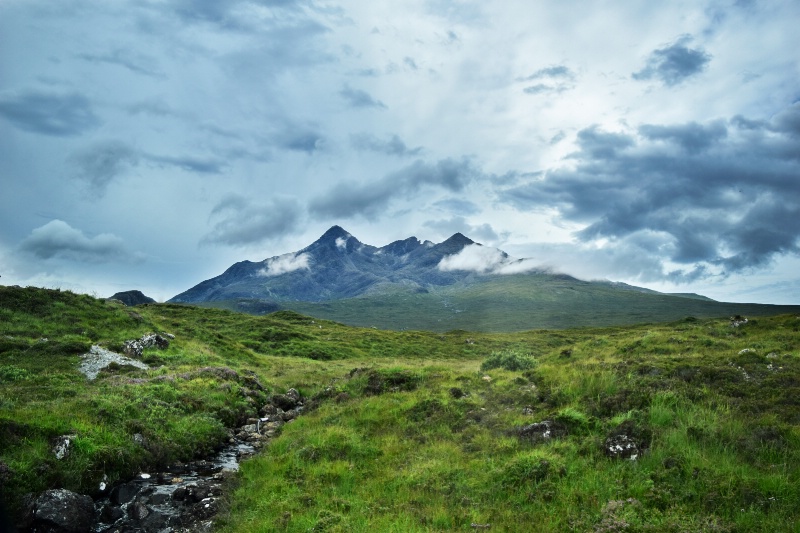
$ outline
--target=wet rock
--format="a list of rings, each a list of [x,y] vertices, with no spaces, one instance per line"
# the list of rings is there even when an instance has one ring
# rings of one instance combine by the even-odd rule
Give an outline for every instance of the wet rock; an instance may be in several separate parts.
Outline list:
[[[210,489],[208,485],[204,484],[191,484],[186,486],[185,500],[189,502],[200,502],[204,499],[208,497],[210,493]]]
[[[135,496],[139,493],[141,486],[135,482],[123,483],[112,488],[109,495],[109,500],[115,505],[122,505],[127,503],[134,499]]]
[[[114,523],[125,516],[125,513],[120,507],[111,505],[106,505],[102,510],[99,518],[101,523],[110,524]]]
[[[35,499],[32,506],[32,531],[56,531],[64,533],[75,533],[89,531],[94,520],[94,507],[92,499],[88,496],[82,495],[63,489],[52,489],[44,492]]]
[[[128,504],[127,509],[128,516],[135,520],[141,521],[148,517],[151,513],[151,510],[142,500],[138,499]]]

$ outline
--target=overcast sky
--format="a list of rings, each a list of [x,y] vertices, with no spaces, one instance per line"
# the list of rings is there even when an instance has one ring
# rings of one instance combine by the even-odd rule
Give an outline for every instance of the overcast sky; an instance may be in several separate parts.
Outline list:
[[[586,279],[612,279],[669,292],[698,292],[719,300],[800,304],[800,3],[795,0],[623,1],[504,0],[314,1],[292,0],[0,0],[0,283],[63,288],[103,296],[134,288],[163,301],[242,260],[260,260],[304,248],[335,223],[375,247],[412,236],[438,243],[456,232],[520,258]]]

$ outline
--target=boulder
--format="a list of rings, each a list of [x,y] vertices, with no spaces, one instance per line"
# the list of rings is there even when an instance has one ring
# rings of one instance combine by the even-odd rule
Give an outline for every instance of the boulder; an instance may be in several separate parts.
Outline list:
[[[76,533],[90,531],[94,517],[94,507],[92,498],[88,496],[79,494],[63,489],[52,489],[42,493],[34,500],[32,508],[32,529],[38,531],[52,530],[67,533]]]

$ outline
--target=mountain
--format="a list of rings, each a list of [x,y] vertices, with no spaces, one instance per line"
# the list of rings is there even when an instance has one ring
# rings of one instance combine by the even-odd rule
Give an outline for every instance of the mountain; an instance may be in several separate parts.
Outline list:
[[[131,290],[129,291],[118,292],[109,298],[109,299],[122,301],[127,306],[132,306],[157,302],[152,298],[148,297],[138,290]]]
[[[438,244],[411,237],[380,247],[365,244],[339,226],[333,226],[316,241],[299,251],[269,258],[259,262],[243,261],[233,265],[220,275],[205,281],[172,298],[170,302],[226,308],[253,314],[265,314],[284,309],[357,326],[372,326],[385,329],[500,331],[518,331],[527,329],[617,325],[675,320],[687,317],[713,317],[737,315],[770,315],[800,311],[800,306],[778,306],[718,302],[697,294],[667,294],[618,282],[580,280],[568,275],[543,270],[528,260],[514,260],[502,251],[479,244],[459,233]]]
[[[317,302],[355,297],[368,293],[402,291],[426,291],[428,286],[447,286],[468,277],[472,272],[440,270],[439,265],[445,257],[459,253],[464,247],[477,244],[459,232],[440,244],[421,241],[415,237],[393,242],[380,248],[365,244],[339,226],[333,226],[316,241],[298,252],[273,257],[260,262],[243,261],[235,264],[218,276],[203,282],[171,299],[175,303],[197,303],[229,300],[239,298],[266,300],[275,302],[294,301]]]

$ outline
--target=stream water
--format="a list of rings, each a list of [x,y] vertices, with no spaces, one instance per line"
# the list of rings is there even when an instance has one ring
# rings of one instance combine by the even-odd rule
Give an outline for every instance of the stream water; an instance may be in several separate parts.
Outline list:
[[[162,471],[154,473],[143,473],[128,482],[117,484],[109,490],[107,495],[95,502],[96,520],[92,530],[96,533],[111,533],[154,532],[165,533],[194,532],[210,530],[211,519],[219,510],[219,498],[222,493],[222,484],[226,477],[237,470],[239,461],[254,454],[254,446],[237,439],[219,451],[210,459],[175,464]]]

